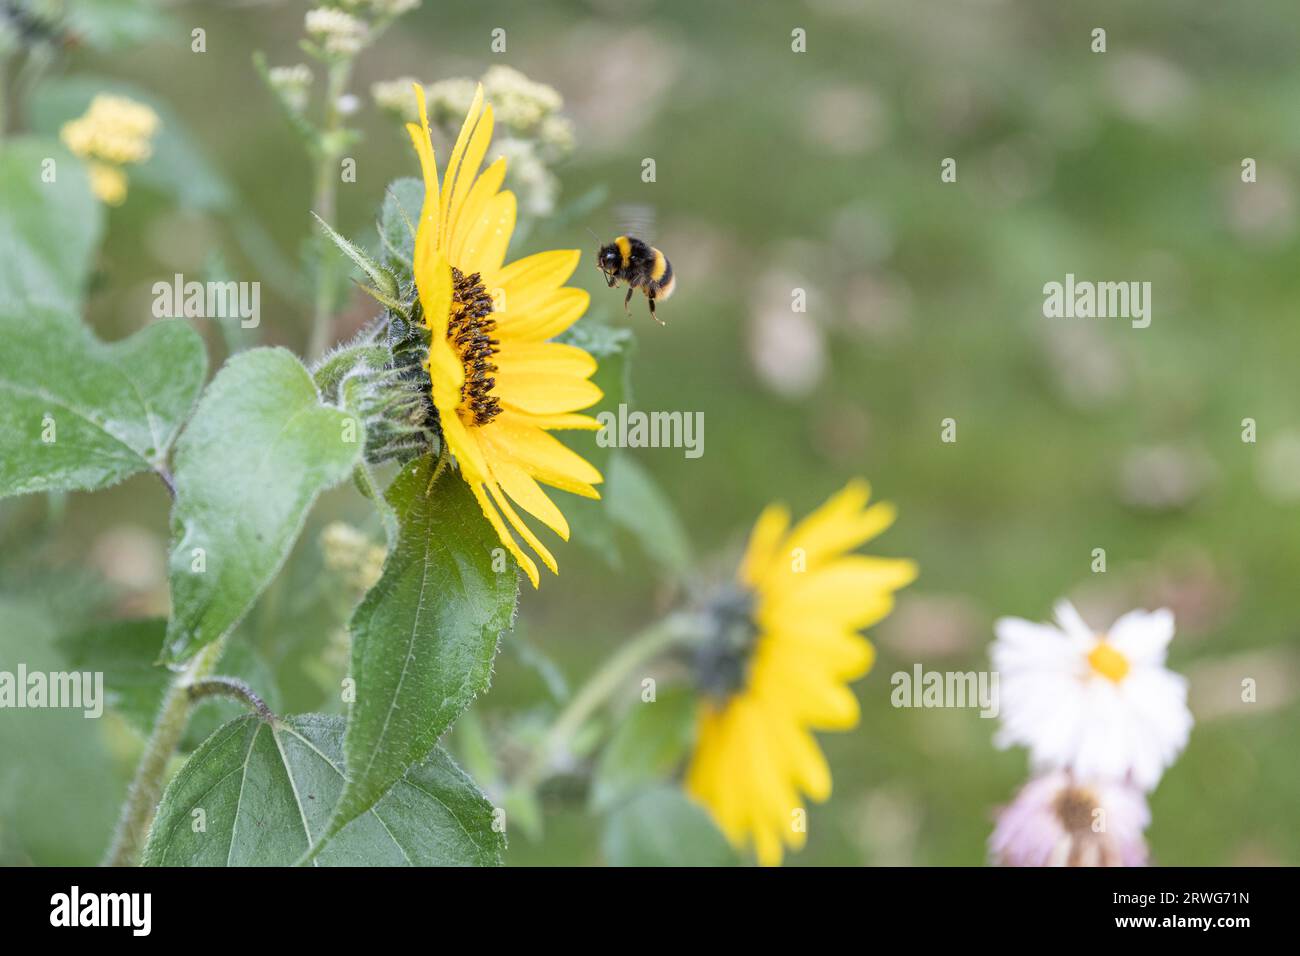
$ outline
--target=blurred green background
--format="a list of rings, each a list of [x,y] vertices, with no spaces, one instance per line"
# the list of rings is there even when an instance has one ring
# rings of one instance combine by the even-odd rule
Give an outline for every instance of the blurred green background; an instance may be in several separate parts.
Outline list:
[[[369,102],[370,83],[411,73],[427,82],[507,64],[562,92],[578,149],[558,170],[564,205],[603,187],[604,202],[536,228],[510,255],[613,237],[619,204],[650,205],[679,283],[658,327],[635,299],[630,319],[587,261],[573,280],[592,291],[594,312],[635,331],[629,378],[636,408],[705,412],[705,455],[691,461],[672,448],[631,451],[674,503],[704,577],[725,575],[764,503],[781,498],[802,514],[859,473],[901,511],[877,550],[917,558],[923,573],[874,635],[880,661],[858,686],[863,722],[853,733],[823,736],[836,784],[829,803],[811,808],[808,847],[789,864],[982,864],[993,814],[1027,776],[1024,752],[993,749],[994,724],[973,711],[892,709],[891,672],[984,668],[996,616],[1046,618],[1056,597],[1069,594],[1099,630],[1128,607],[1170,605],[1179,619],[1170,665],[1189,677],[1196,724],[1188,749],[1154,792],[1149,839],[1158,864],[1300,864],[1297,611],[1300,574],[1300,453],[1297,186],[1300,181],[1300,21],[1289,1],[1042,4],[1028,0],[833,0],[775,5],[626,0],[427,0],[361,58],[351,89],[360,97],[357,183],[340,186],[338,230],[368,242],[387,182],[418,171],[405,134]],[[261,341],[303,349],[311,307],[296,275],[311,202],[309,164],[250,65],[254,49],[274,64],[297,62],[305,3],[175,4],[155,13],[115,0],[89,42],[63,54],[47,81],[130,84],[164,104],[182,167],[135,173],[127,205],[112,211],[87,318],[102,338],[115,339],[147,323],[153,281],[222,264],[231,277],[263,281]],[[0,643],[53,655],[56,638],[98,619],[166,612],[167,495],[147,475],[100,494],[0,501],[0,595],[10,623]],[[553,704],[543,654],[573,687],[605,656],[682,596],[669,573],[626,536],[617,548],[560,547],[561,574],[523,596],[518,627],[470,724],[509,759]],[[109,756],[87,744],[83,727],[41,715],[0,742],[0,860],[92,863],[102,848],[140,743],[121,722],[98,722]],[[375,527],[356,491],[343,487],[319,504],[284,578],[253,612],[276,623],[256,640],[262,672],[287,710],[324,707],[342,651],[323,598],[317,532],[331,519]],[[577,772],[545,788],[539,836],[512,831],[509,863],[601,863],[602,833]],[[1154,321],[1141,331],[1118,319],[1044,319],[1042,286],[1070,272],[1082,279],[1151,281]],[[10,117],[10,129],[58,130],[57,95],[36,88],[31,115]],[[358,293],[337,323],[344,336],[374,313]],[[214,323],[200,323],[215,368],[231,347]],[[488,52],[492,28],[507,29],[507,53]],[[190,52],[190,29],[207,29],[207,53]],[[957,183],[940,183],[943,158],[957,159]],[[1242,679],[1258,681],[1258,702],[1240,702]],[[1241,182],[1242,158],[1258,161],[1258,182]],[[1107,30],[1107,53],[1089,51],[1094,27]],[[793,288],[807,290],[807,313],[790,311]],[[793,28],[807,30],[807,53],[791,52]],[[656,159],[657,182],[641,182],[642,158]],[[957,420],[957,442],[939,441],[944,418]],[[1258,442],[1242,442],[1242,419],[1257,421]],[[1107,572],[1092,573],[1093,548],[1106,549]]]

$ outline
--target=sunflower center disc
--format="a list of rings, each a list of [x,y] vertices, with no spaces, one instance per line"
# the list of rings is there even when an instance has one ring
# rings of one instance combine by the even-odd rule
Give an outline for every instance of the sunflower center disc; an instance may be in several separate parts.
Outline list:
[[[463,411],[472,416],[475,424],[481,426],[488,424],[501,412],[500,400],[491,393],[496,382],[493,375],[499,368],[490,360],[499,350],[499,340],[491,337],[496,328],[496,321],[492,316],[494,304],[477,272],[466,276],[453,266],[453,302],[447,329],[447,339],[455,347],[464,368],[464,382],[461,393]]]
[[[755,601],[752,592],[733,587],[719,596],[708,609],[714,626],[712,634],[699,648],[695,657],[696,680],[702,691],[720,700],[725,700],[744,688],[749,665],[758,631],[753,619]]]

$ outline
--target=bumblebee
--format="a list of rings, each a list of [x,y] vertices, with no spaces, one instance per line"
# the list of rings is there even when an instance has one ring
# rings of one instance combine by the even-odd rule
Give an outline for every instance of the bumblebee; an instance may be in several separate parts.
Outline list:
[[[635,289],[640,288],[647,297],[650,315],[662,324],[656,313],[656,302],[667,299],[675,288],[675,278],[671,263],[660,250],[639,239],[623,235],[598,250],[598,265],[605,277],[608,287],[613,288],[619,280],[628,283],[625,311]]]

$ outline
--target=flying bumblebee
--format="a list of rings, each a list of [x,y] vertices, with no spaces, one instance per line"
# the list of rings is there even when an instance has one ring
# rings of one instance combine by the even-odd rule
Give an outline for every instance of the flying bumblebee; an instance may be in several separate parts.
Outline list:
[[[663,326],[663,321],[656,315],[656,302],[667,299],[675,288],[675,279],[672,265],[662,252],[640,239],[622,234],[611,243],[601,246],[597,254],[597,263],[605,277],[608,286],[612,288],[620,281],[627,282],[628,288],[625,303],[625,311],[635,289],[640,288],[647,297],[650,315]]]

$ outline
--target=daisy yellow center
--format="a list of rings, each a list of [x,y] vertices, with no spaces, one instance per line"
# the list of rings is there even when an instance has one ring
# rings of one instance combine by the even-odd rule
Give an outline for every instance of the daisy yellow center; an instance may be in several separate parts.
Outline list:
[[[1130,669],[1129,661],[1123,653],[1117,650],[1107,640],[1100,640],[1087,657],[1088,663],[1094,672],[1116,683],[1122,681]]]
[[[709,608],[709,616],[712,626],[710,635],[698,648],[695,659],[696,680],[702,691],[722,703],[743,689],[747,681],[750,660],[758,635],[758,629],[753,616],[755,598],[751,591],[736,588],[728,590],[717,598]]]
[[[490,360],[499,350],[499,340],[491,336],[497,326],[493,315],[494,303],[477,272],[466,276],[453,267],[453,300],[447,328],[447,338],[456,351],[464,367],[464,383],[462,387],[460,413],[478,426],[488,425],[501,411],[500,400],[492,394],[498,367]]]

